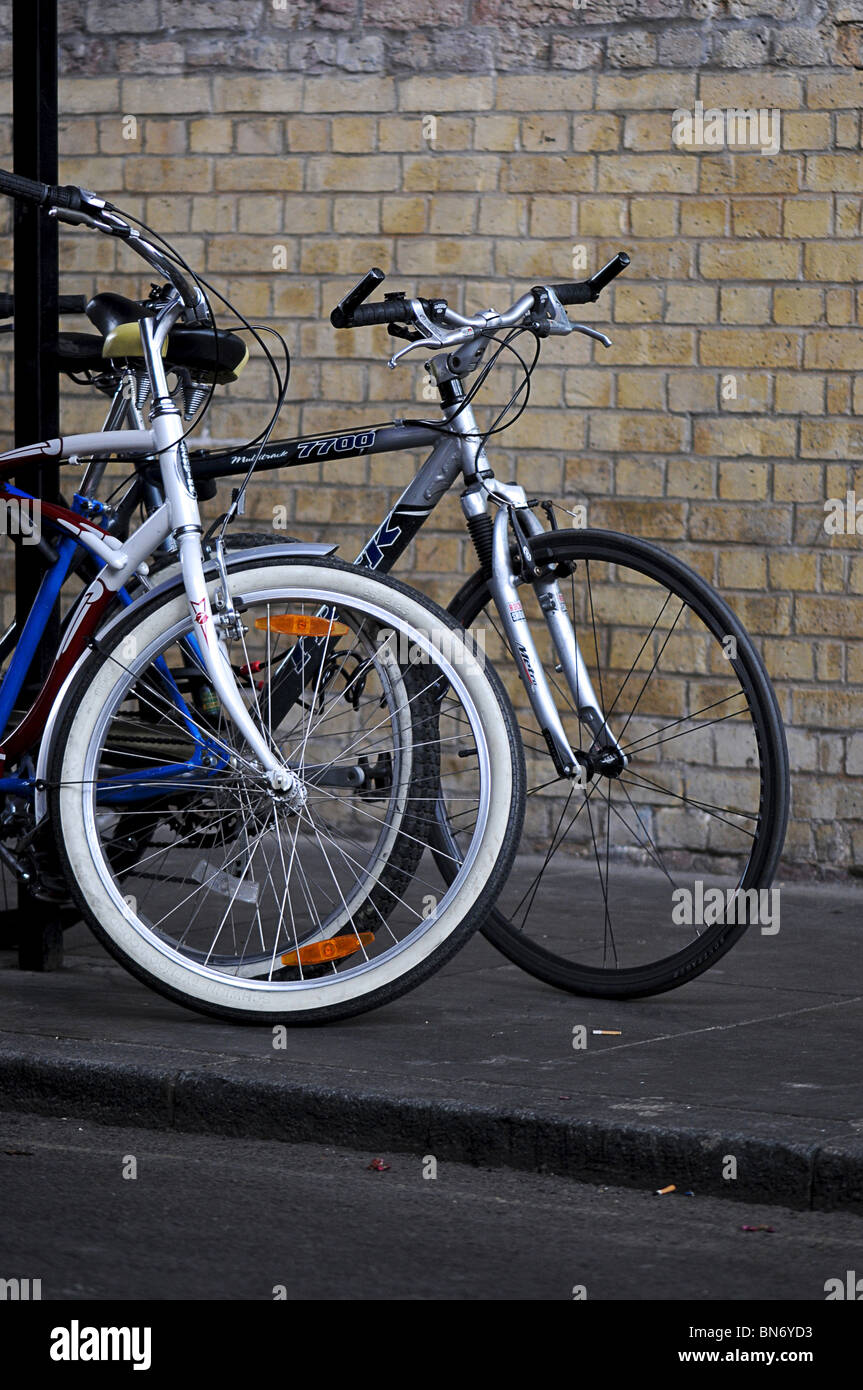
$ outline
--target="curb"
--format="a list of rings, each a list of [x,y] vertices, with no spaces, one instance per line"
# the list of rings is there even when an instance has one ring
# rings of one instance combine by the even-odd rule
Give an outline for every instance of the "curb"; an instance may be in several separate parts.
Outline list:
[[[0,1059],[0,1108],[50,1115],[73,1115],[96,1123],[242,1138],[402,1152],[474,1165],[564,1176],[580,1182],[657,1189],[675,1181],[678,1191],[802,1209],[863,1211],[863,1144],[840,1145],[817,1139],[764,1137],[706,1128],[602,1122],[590,1117],[538,1112],[439,1099],[385,1096],[371,1092],[241,1078],[214,1071],[134,1066],[73,1059],[60,1061],[6,1052]],[[721,1180],[724,1155],[735,1155],[740,1176],[735,1182]]]

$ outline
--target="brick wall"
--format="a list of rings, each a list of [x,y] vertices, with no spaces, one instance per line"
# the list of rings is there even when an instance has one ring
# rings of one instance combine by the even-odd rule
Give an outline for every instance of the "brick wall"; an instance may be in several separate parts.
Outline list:
[[[385,369],[389,340],[381,329],[337,335],[327,323],[330,306],[370,264],[388,269],[392,286],[447,296],[457,307],[503,306],[539,277],[564,279],[626,248],[633,266],[586,316],[613,336],[609,353],[578,338],[547,345],[528,410],[492,456],[499,473],[570,504],[587,503],[589,521],[656,538],[720,585],[762,646],[782,702],[797,779],[789,851],[800,862],[842,868],[863,863],[863,537],[824,533],[825,500],[856,492],[863,514],[863,378],[860,103],[863,92],[863,4],[794,0],[587,0],[586,5],[525,0],[337,0],[281,6],[257,0],[138,0],[137,4],[62,0],[62,177],[99,189],[158,228],[245,312],[280,327],[295,358],[289,399],[277,435],[425,410],[421,368]],[[287,504],[294,534],[333,535],[353,554],[409,475],[410,459],[385,456],[348,465],[357,489],[345,493],[345,466],[328,462],[256,487],[251,512],[267,526],[275,504]],[[705,108],[758,107],[782,112],[777,152],[674,145],[672,112]],[[443,503],[409,557],[415,581],[445,599],[471,561],[455,497]],[[139,289],[128,258],[101,239],[62,233],[63,290]],[[268,376],[257,359],[209,416],[209,438],[240,441],[267,418]],[[89,394],[76,389],[64,401],[66,428],[90,427],[99,415]],[[513,381],[505,369],[488,398],[504,401]],[[0,386],[8,394],[8,352]]]

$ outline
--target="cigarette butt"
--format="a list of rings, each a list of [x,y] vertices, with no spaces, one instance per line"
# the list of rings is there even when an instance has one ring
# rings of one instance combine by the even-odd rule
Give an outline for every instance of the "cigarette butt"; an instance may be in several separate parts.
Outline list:
[[[676,1190],[676,1185],[672,1184],[656,1191],[655,1195],[666,1195]]]
[[[622,1030],[599,1029],[593,1029],[591,1034],[595,1035],[622,1036]]]

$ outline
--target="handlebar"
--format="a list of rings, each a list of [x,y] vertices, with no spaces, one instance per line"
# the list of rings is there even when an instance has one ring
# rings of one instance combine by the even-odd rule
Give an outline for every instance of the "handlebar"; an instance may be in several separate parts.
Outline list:
[[[86,312],[87,295],[59,295],[58,300],[58,313],[63,314],[82,314]],[[14,294],[0,294],[0,318],[11,318],[14,314]]]
[[[629,256],[621,252],[587,280],[576,282],[569,282],[549,286],[563,305],[595,302],[601,292],[609,282],[624,270],[630,263]]]
[[[409,300],[402,294],[387,295],[382,303],[362,304],[384,277],[382,272],[376,268],[368,273],[331,313],[331,323],[338,328],[353,328],[389,324],[408,324],[417,322],[413,306],[418,303],[424,315],[431,320],[463,329],[472,328],[480,331],[494,327],[510,327],[531,312],[537,294],[544,290],[540,285],[530,294],[521,298],[511,309],[502,314],[484,313],[469,319],[450,309],[445,300]],[[547,286],[563,305],[594,302],[605,287],[630,264],[630,257],[621,251],[588,280]]]
[[[0,169],[0,192],[5,193],[17,200],[34,203],[40,206],[55,206],[74,211],[80,211],[95,203],[98,207],[103,205],[96,195],[73,185],[57,186],[49,185]]]
[[[0,191],[18,200],[29,202],[48,208],[48,215],[71,225],[83,225],[107,235],[120,237],[176,289],[184,305],[198,314],[202,302],[201,296],[164,252],[147,241],[120,215],[115,207],[93,192],[73,185],[59,186],[49,185],[0,169]],[[68,308],[60,312],[80,312],[77,308]]]

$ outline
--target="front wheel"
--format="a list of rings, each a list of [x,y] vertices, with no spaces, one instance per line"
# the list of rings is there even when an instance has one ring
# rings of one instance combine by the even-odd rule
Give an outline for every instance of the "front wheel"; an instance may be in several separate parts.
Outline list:
[[[223,715],[207,681],[182,586],[144,598],[101,634],[70,689],[59,718],[49,766],[49,809],[60,857],[80,908],[98,938],[131,972],[165,996],[201,1012],[248,1023],[298,1023],[345,1017],[388,1002],[428,977],[460,947],[488,910],[515,854],[523,808],[523,763],[514,718],[500,682],[443,611],[401,584],[334,561],[237,558],[229,561],[229,582],[243,630],[223,637],[248,710],[302,783],[301,805],[271,784]],[[437,803],[443,789],[465,814],[452,840],[453,872],[442,879],[429,847]]]
[[[450,604],[450,612],[484,639],[485,652],[508,677],[527,756],[527,807],[521,853],[483,932],[504,954],[535,977],[573,993],[613,998],[639,997],[671,989],[701,974],[731,947],[754,919],[767,931],[779,929],[769,889],[782,847],[788,815],[788,760],[784,732],[773,689],[751,640],[720,596],[698,574],[650,543],[603,531],[560,529],[533,542],[538,560],[557,566],[560,587],[595,691],[627,763],[603,767],[598,757],[584,788],[556,773],[520,684],[485,579],[478,573],[468,580]],[[592,738],[576,714],[573,691],[566,689],[536,595],[527,581],[518,590],[572,746],[590,764]],[[447,847],[454,810],[439,804],[439,842]]]

